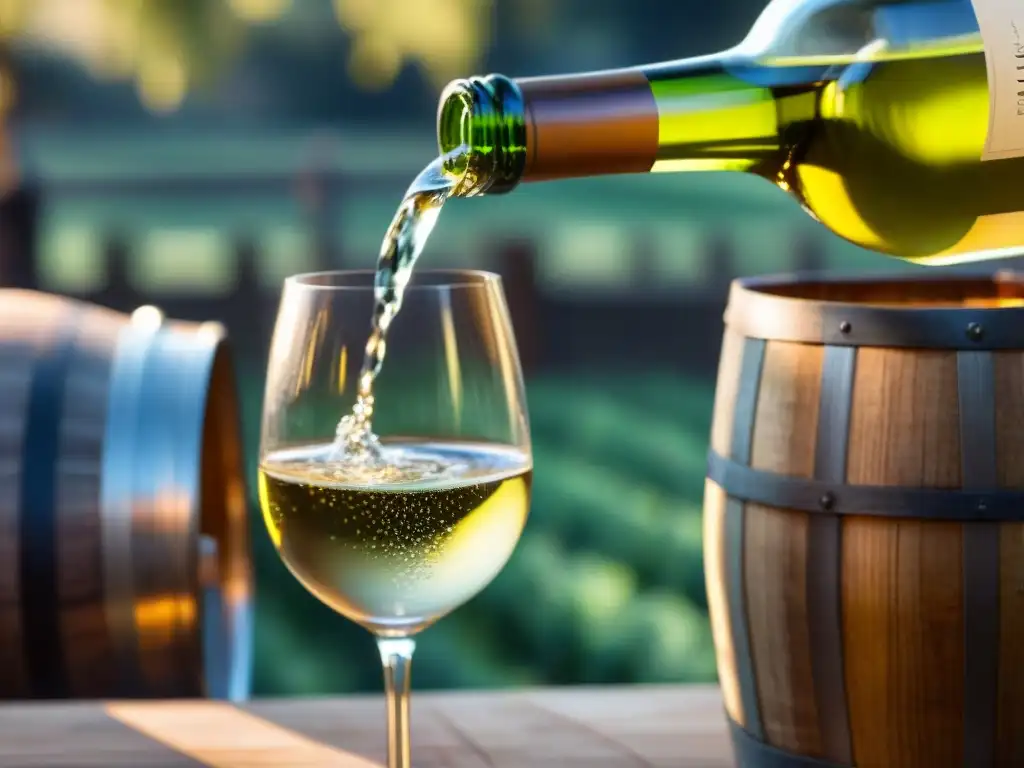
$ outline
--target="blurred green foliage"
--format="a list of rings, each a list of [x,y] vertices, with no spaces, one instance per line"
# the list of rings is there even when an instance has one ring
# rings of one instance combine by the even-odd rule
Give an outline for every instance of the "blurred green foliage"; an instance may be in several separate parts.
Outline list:
[[[714,655],[708,622],[702,569],[701,498],[713,393],[713,383],[692,381],[675,373],[621,374],[578,371],[570,375],[536,377],[527,383],[535,458],[534,494],[529,523],[513,558],[493,583],[472,601],[423,633],[418,642],[414,679],[417,688],[498,688],[532,684],[547,684],[712,681],[715,677]],[[380,665],[369,633],[336,615],[307,593],[287,572],[269,543],[254,499],[253,516],[257,585],[255,694],[288,695],[380,690]],[[243,379],[244,427],[249,448],[248,469],[255,469],[262,378],[252,375]]]

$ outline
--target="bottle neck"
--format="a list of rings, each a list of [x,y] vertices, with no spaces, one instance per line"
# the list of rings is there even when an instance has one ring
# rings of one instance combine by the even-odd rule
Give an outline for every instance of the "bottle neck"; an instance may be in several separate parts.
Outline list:
[[[773,78],[757,76],[765,69],[726,54],[642,67],[585,74],[512,80],[499,75],[456,81],[442,95],[438,118],[439,145],[444,154],[462,148],[455,170],[465,175],[458,193],[466,196],[509,191],[520,182],[613,174],[689,170],[755,170],[768,158],[779,153],[779,112]]]

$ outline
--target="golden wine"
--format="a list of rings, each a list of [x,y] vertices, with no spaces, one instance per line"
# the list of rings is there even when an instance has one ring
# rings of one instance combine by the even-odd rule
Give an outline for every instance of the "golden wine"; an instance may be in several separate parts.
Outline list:
[[[327,444],[276,451],[263,458],[259,474],[259,498],[268,531],[285,564],[310,591],[331,608],[380,635],[403,636],[417,632],[474,596],[500,572],[514,550],[527,518],[533,469],[528,452],[492,444],[384,440],[380,442],[380,463],[354,463],[336,459],[336,444]]]
[[[447,169],[461,179],[455,193],[461,196],[507,192],[523,181],[635,172],[731,170],[762,176],[794,197],[806,211],[838,235],[868,249],[923,263],[950,263],[1008,255],[1024,249],[1024,4],[989,0],[773,0],[741,44],[721,54],[607,72],[513,80],[499,75],[455,81],[443,93],[438,112],[438,137],[442,152],[468,147]]]

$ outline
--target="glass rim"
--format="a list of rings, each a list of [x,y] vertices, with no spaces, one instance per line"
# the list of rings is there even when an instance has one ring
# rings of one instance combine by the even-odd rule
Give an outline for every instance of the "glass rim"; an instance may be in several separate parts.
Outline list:
[[[444,291],[486,287],[490,285],[501,286],[502,280],[498,273],[486,270],[464,268],[429,268],[415,270],[404,292],[409,293],[428,291]],[[373,291],[375,287],[374,279],[377,273],[375,269],[363,268],[359,269],[348,269],[326,270],[294,274],[285,278],[283,287],[320,291]],[[358,280],[358,282],[345,282],[349,279]]]

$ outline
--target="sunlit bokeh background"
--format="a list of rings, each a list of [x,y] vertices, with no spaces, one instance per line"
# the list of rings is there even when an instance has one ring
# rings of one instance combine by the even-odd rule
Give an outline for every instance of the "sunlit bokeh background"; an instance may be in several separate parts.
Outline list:
[[[152,302],[172,317],[221,320],[230,328],[241,373],[249,469],[253,469],[266,353],[281,279],[290,273],[328,267],[368,267],[401,193],[435,151],[434,120],[438,92],[451,77],[494,71],[523,75],[602,68],[708,53],[738,41],[762,7],[761,0],[314,0],[0,0],[0,284],[31,286],[125,309]],[[715,675],[702,574],[700,502],[722,313],[728,281],[739,275],[800,269],[899,269],[887,259],[860,251],[824,231],[782,193],[760,180],[724,175],[602,178],[535,186],[495,199],[457,201],[445,211],[423,263],[494,268],[504,273],[526,371],[536,454],[536,493],[527,532],[509,566],[480,597],[424,634],[416,657],[417,687],[496,687],[525,684],[713,680]],[[289,576],[274,554],[252,505],[258,583],[255,694],[299,694],[379,689],[379,666],[369,637],[320,605]]]

